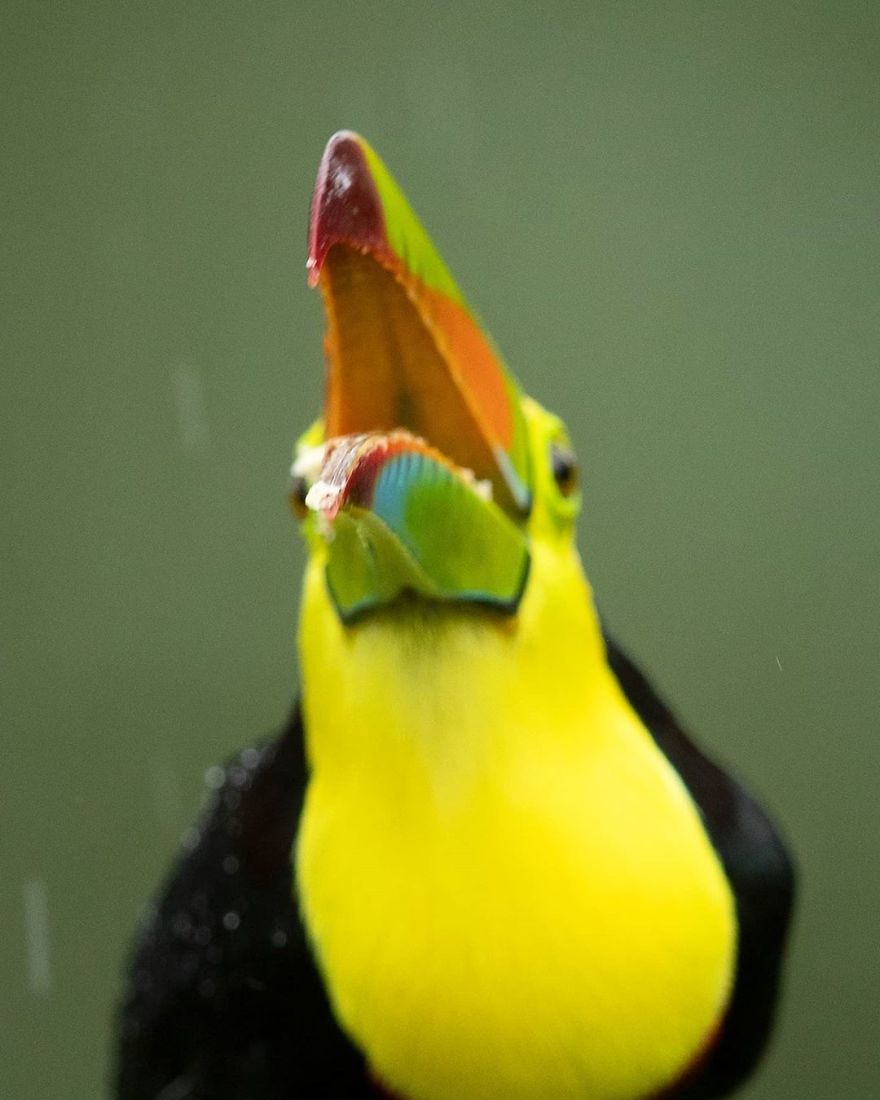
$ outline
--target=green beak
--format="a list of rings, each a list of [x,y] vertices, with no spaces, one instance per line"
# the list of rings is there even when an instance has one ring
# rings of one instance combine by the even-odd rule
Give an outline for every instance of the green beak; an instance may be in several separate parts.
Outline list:
[[[529,553],[523,526],[532,500],[526,434],[519,390],[462,298],[446,268],[394,181],[371,148],[359,136],[343,131],[330,140],[320,166],[312,205],[308,266],[310,283],[321,288],[327,315],[327,381],[322,445],[301,448],[294,469],[320,536],[327,541],[326,582],[340,617],[347,622],[411,594],[434,601],[479,603],[510,615],[516,610],[528,575]]]

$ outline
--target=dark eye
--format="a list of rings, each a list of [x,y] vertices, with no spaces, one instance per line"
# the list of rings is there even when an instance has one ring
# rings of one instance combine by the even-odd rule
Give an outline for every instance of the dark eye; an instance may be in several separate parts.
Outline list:
[[[289,501],[292,512],[300,520],[304,519],[308,513],[308,509],[305,502],[308,489],[308,485],[305,478],[301,476],[293,476],[290,481],[289,488]]]
[[[563,444],[553,443],[551,447],[551,460],[553,477],[561,494],[566,497],[570,496],[578,486],[578,469],[576,460],[572,451]]]

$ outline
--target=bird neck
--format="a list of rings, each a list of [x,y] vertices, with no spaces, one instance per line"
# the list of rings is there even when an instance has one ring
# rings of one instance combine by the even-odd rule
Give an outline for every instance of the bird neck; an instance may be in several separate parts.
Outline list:
[[[735,942],[731,894],[686,789],[629,706],[609,668],[590,593],[575,553],[534,544],[528,587],[515,620],[409,604],[346,629],[338,622],[317,563],[308,570],[301,626],[302,687],[311,776],[297,841],[296,873],[301,909],[337,1017],[391,1091],[423,1100],[544,1100],[617,1100],[652,1095],[682,1072],[716,1026],[729,989]]]
[[[313,772],[342,783],[348,775],[360,783],[399,784],[405,770],[408,790],[417,774],[419,797],[442,798],[497,773],[497,760],[523,748],[536,752],[535,729],[559,738],[583,731],[585,716],[594,705],[604,705],[609,683],[604,645],[590,590],[575,550],[535,546],[529,584],[517,616],[508,619],[481,608],[453,607],[412,600],[352,627],[341,624],[330,604],[320,562],[310,567],[306,575],[300,636],[301,669],[308,755]],[[548,704],[553,714],[553,724],[547,729]]]

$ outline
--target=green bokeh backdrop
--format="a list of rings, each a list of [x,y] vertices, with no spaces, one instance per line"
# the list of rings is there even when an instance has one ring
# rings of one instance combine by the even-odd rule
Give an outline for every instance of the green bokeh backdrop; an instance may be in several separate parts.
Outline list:
[[[255,3],[44,4],[6,0],[0,20],[2,263],[2,779],[0,783],[0,1094],[18,1100],[101,1097],[117,976],[134,920],[198,806],[204,768],[281,720],[295,684],[294,629],[302,554],[285,504],[289,445],[317,410],[321,390],[320,301],[304,287],[304,229],[313,174],[325,139],[340,125],[362,129],[392,167],[527,389],[566,417],[583,462],[586,502],[581,539],[604,614],[708,746],[746,775],[782,820],[802,863],[803,890],[780,1031],[749,1100],[865,1099],[880,1095],[877,848],[878,458],[880,9],[873,2],[587,3],[550,5]]]

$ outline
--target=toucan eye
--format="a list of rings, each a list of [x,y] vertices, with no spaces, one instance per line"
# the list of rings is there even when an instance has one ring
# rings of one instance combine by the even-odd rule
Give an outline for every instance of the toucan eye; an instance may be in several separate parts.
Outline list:
[[[289,501],[292,512],[300,520],[304,519],[308,513],[308,509],[306,505],[306,497],[308,490],[308,485],[305,477],[298,475],[291,476],[289,487]]]
[[[563,496],[568,497],[574,492],[578,484],[578,468],[574,454],[568,447],[554,442],[551,446],[551,460],[553,477],[560,492]]]

